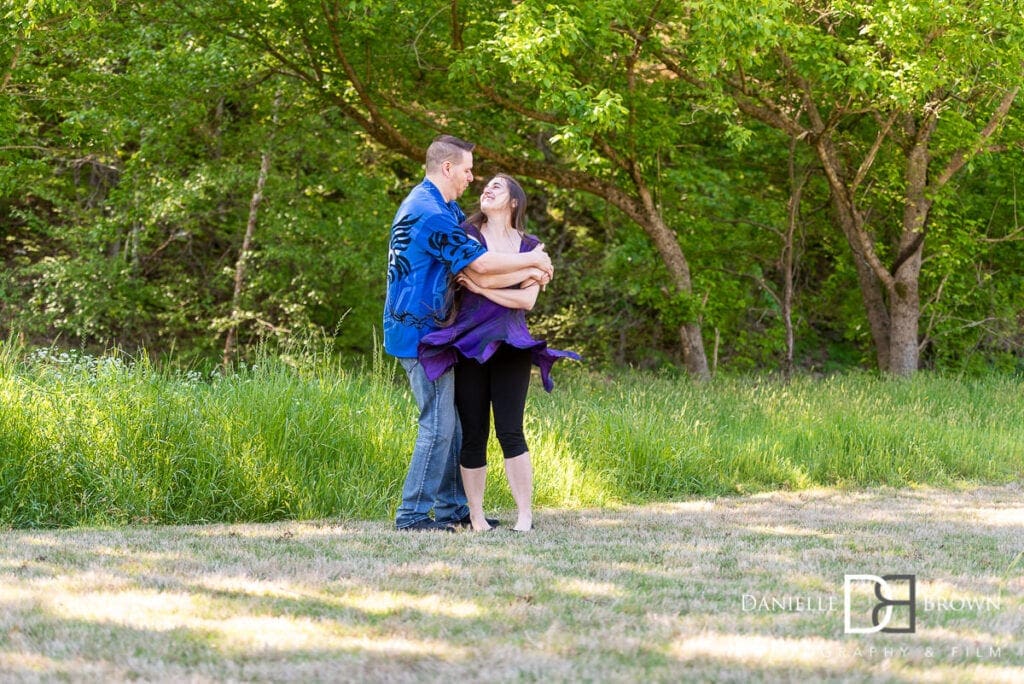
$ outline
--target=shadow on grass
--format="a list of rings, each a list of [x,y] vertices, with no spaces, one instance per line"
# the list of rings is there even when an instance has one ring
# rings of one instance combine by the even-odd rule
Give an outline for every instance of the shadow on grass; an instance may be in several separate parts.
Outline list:
[[[539,511],[537,532],[440,535],[393,532],[387,524],[340,522],[4,533],[0,567],[0,669],[7,679],[205,679],[435,681],[465,678],[492,680],[697,681],[787,681],[800,678],[835,681],[915,681],[925,678],[1011,681],[1024,675],[1024,582],[1020,570],[1024,525],[1019,486],[956,492],[929,490],[811,491],[585,511]],[[914,634],[844,635],[842,606],[844,574],[915,574],[919,607]],[[748,610],[743,598],[802,599],[816,610]],[[986,610],[964,610],[963,600],[990,599]],[[948,607],[926,611],[926,601]]]

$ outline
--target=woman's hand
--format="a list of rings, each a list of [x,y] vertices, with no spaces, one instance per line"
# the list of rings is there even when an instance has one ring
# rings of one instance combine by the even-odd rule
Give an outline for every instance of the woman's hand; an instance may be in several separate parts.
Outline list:
[[[537,294],[540,288],[538,284],[533,282],[534,276],[530,277],[531,284],[523,283],[521,288],[488,288],[482,287],[466,275],[460,273],[454,280],[469,291],[484,297],[495,303],[510,309],[516,309],[531,310],[536,302]],[[545,274],[541,273],[539,277],[544,278]]]

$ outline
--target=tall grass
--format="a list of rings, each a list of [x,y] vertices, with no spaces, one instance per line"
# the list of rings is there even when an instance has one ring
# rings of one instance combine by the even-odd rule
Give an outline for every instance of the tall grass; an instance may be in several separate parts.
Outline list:
[[[825,379],[800,378],[787,384],[764,378],[719,379],[707,385],[648,374],[624,375],[609,379],[577,372],[565,384],[570,386],[549,396],[533,394],[531,429],[541,437],[550,464],[586,472],[585,480],[600,480],[602,492],[610,498],[627,501],[657,500],[688,494],[703,495],[828,486],[895,486],[997,483],[1024,478],[1024,380],[999,375],[966,381],[922,373],[907,381],[854,372]]]
[[[404,377],[391,360],[379,356],[364,368],[346,368],[321,355],[296,362],[270,355],[226,375],[176,372],[114,355],[98,359],[45,351],[27,355],[10,345],[0,347],[0,525],[21,527],[96,524],[250,521],[331,516],[387,519],[396,507],[416,428],[415,410]],[[893,381],[861,373],[783,384],[765,379],[723,379],[704,385],[657,375],[624,373],[611,378],[566,365],[556,370],[559,385],[551,396],[534,386],[527,410],[527,435],[534,455],[537,504],[544,506],[584,506],[821,485],[856,486],[1003,482],[1024,477],[1024,405],[1021,379],[995,376],[967,381],[922,374],[909,381]],[[511,506],[511,497],[500,471],[500,452],[493,442],[488,500],[494,506]]]
[[[380,362],[377,372],[350,372],[318,359],[298,367],[271,357],[223,376],[157,370],[144,361],[129,362],[117,357],[99,359],[41,352],[22,363],[8,347],[0,357],[0,523],[17,526],[62,526],[89,523],[157,522],[168,523],[306,518],[334,514],[373,518],[385,514],[400,490],[407,444],[413,439],[415,423],[402,388]]]

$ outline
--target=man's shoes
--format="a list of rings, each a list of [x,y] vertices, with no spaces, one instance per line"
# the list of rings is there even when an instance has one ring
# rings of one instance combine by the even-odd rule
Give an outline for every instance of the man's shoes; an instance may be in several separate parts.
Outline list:
[[[464,528],[473,526],[469,515],[468,513],[465,517],[449,522],[452,526]],[[501,522],[497,519],[485,518],[486,522],[492,528],[500,526]]]
[[[428,531],[451,532],[456,532],[455,527],[449,524],[437,522],[428,518],[417,522],[405,527],[395,528],[399,531]]]

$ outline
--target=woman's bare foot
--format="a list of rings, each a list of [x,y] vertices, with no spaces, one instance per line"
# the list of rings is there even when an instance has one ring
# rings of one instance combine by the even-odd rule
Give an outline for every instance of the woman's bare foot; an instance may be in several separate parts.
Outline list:
[[[532,515],[526,515],[520,514],[515,525],[511,529],[517,532],[528,532],[533,530]]]

